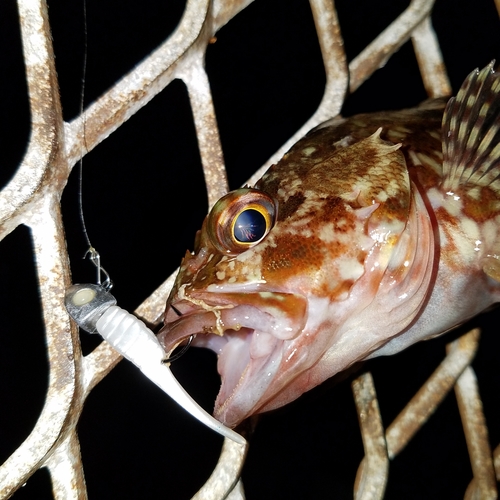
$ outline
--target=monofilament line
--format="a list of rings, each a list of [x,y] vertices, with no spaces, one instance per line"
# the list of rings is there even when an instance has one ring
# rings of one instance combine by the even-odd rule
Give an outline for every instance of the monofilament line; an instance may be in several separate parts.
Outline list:
[[[83,20],[84,48],[82,68],[82,75],[80,99],[80,115],[82,123],[82,149],[79,162],[79,181],[78,194],[79,212],[83,233],[89,249],[85,252],[84,258],[89,255],[91,261],[97,269],[97,276],[96,280],[98,285],[102,285],[104,289],[109,290],[114,286],[109,275],[101,265],[100,260],[100,255],[91,243],[85,221],[83,206],[83,156],[88,153],[88,149],[86,141],[86,120],[84,114],[84,103],[87,65],[88,47],[87,24],[87,17],[86,0],[83,0]],[[101,273],[105,274],[105,280],[101,284]]]
[[[80,95],[80,116],[82,119],[82,128],[83,144],[79,162],[79,180],[78,197],[80,218],[82,225],[82,229],[89,249],[93,248],[87,231],[83,209],[83,158],[84,154],[83,147],[85,150],[85,154],[88,153],[88,149],[86,141],[86,121],[84,115],[84,102],[87,64],[87,53],[88,49],[87,42],[87,21],[86,0],[83,0],[83,22],[84,44],[84,48],[82,70],[81,90]]]

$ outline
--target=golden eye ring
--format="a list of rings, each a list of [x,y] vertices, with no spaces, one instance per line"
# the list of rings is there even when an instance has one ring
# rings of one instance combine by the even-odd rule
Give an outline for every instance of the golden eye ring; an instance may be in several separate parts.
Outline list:
[[[237,254],[260,243],[269,233],[275,223],[277,214],[277,207],[275,201],[268,195],[262,191],[250,188],[243,188],[231,192],[220,199],[213,208],[208,217],[207,226],[209,237],[216,248],[224,254]]]

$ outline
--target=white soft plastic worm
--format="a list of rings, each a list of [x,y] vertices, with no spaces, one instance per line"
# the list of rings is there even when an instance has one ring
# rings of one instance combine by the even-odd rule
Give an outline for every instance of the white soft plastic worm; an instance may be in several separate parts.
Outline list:
[[[219,422],[198,405],[179,383],[173,375],[169,367],[169,363],[165,363],[166,354],[154,333],[139,319],[116,305],[116,299],[99,285],[86,284],[70,286],[66,294],[66,309],[81,328],[91,333],[98,333],[116,350],[124,357],[133,363],[153,382],[165,392],[182,407],[199,421],[218,433],[242,445],[246,443],[245,439],[240,435]]]

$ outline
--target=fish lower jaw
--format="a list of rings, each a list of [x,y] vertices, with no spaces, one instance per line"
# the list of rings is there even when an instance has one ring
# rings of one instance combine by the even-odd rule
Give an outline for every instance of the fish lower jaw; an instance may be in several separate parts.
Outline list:
[[[222,384],[214,406],[214,417],[227,427],[234,428],[246,418],[258,412],[263,403],[263,397],[274,380],[281,357],[271,356],[251,360],[245,366],[237,368],[231,363],[228,370],[221,373]],[[263,377],[254,375],[262,371],[267,375]]]
[[[214,415],[217,419],[222,421],[225,410],[227,409],[234,395],[243,382],[251,361],[250,354],[250,347],[252,340],[252,333],[244,336],[240,334],[235,336],[231,336],[221,351],[217,363],[217,370],[221,377],[221,386],[215,404]]]
[[[258,403],[272,381],[279,362],[280,345],[282,341],[265,332],[242,327],[239,331],[229,329],[225,331],[222,337],[215,334],[203,335],[198,335],[191,345],[210,349],[219,354],[217,368],[221,378],[221,387],[215,403],[214,416],[226,425],[232,427],[236,425],[249,415]],[[252,374],[258,373],[263,370],[267,371],[267,377],[252,377]]]

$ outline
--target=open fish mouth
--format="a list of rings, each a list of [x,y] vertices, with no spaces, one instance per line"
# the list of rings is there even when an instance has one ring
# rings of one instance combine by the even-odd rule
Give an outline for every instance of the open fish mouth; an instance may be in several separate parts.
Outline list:
[[[193,346],[209,348],[219,356],[217,367],[222,383],[215,405],[214,416],[229,426],[235,425],[263,403],[262,397],[271,383],[280,365],[283,342],[296,338],[302,332],[307,318],[307,301],[303,296],[267,292],[223,294],[201,292],[191,294],[189,300],[182,299],[173,305],[183,316],[168,314],[165,323],[158,337],[166,352],[170,353],[182,342],[194,335]],[[267,376],[257,382],[254,374],[262,373],[265,369]],[[245,390],[251,383],[252,391]],[[244,398],[240,394],[247,394]]]

